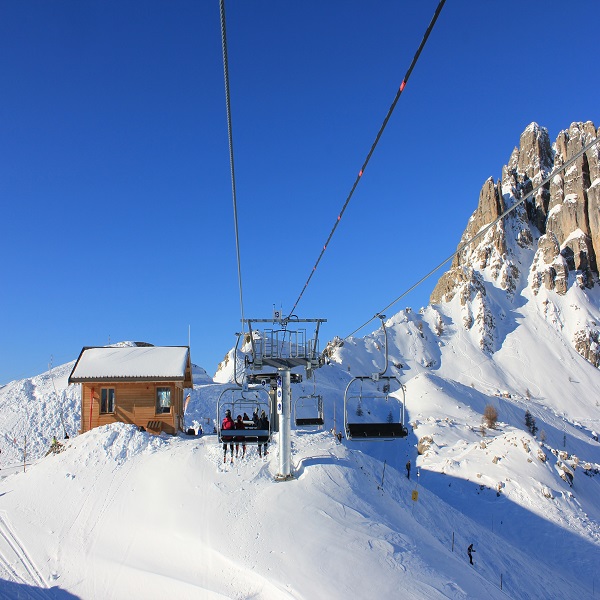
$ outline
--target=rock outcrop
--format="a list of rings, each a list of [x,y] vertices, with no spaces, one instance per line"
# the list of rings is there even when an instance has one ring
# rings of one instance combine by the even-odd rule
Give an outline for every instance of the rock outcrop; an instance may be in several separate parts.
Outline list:
[[[568,130],[562,131],[552,146],[547,130],[532,122],[521,135],[519,147],[514,149],[498,181],[488,178],[481,190],[477,208],[470,218],[449,271],[440,278],[430,297],[431,304],[450,302],[458,294],[461,303],[464,327],[481,333],[480,346],[484,351],[493,352],[491,309],[483,280],[488,281],[512,298],[520,285],[529,285],[535,295],[542,287],[562,295],[568,291],[570,283],[590,288],[597,284],[600,255],[600,144],[591,148],[566,169],[539,187],[552,173],[599,135],[593,123],[589,122],[573,123]],[[598,364],[598,341],[595,328],[580,331],[573,341],[579,352],[593,364]],[[510,207],[515,207],[508,215],[494,223]],[[522,198],[538,187],[535,193],[521,203]],[[523,251],[530,252],[528,260],[523,260]]]

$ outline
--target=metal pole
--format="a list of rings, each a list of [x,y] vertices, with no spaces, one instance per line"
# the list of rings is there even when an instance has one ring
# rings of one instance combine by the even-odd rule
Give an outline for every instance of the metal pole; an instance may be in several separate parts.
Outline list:
[[[275,478],[282,481],[292,478],[291,465],[291,393],[290,372],[289,368],[279,369],[281,376],[281,390],[282,394],[281,403],[281,413],[278,414],[279,420],[279,472]]]
[[[333,425],[334,434],[337,434],[336,421],[336,401],[334,398],[333,405]]]

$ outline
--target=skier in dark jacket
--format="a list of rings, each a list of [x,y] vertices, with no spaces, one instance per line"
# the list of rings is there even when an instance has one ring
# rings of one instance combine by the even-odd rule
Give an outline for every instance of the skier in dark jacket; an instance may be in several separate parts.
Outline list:
[[[221,436],[223,441],[224,461],[226,463],[227,445],[228,442],[230,446],[231,456],[231,462],[233,463],[233,436],[224,436],[223,433],[224,430],[233,430],[234,426],[233,420],[231,416],[231,410],[227,409],[221,425]]]
[[[259,436],[258,439],[258,449],[259,457],[265,456],[266,457],[268,453],[267,447],[268,443],[268,436]],[[269,421],[264,410],[262,410],[261,414],[259,419],[257,428],[261,430],[269,430]]]
[[[475,552],[476,552],[473,547],[473,546],[472,542],[468,547],[468,548],[467,552],[469,557],[470,563],[471,565],[475,564],[473,562],[472,553]]]
[[[406,464],[407,476],[408,479],[410,479],[411,462],[410,459],[409,459]]]
[[[236,458],[238,457],[239,451],[240,440],[242,440],[242,451],[243,449],[242,458],[245,458],[246,448],[245,438],[241,436],[235,436],[236,445],[235,443],[236,451]],[[245,426],[241,415],[237,415],[236,421],[234,425],[234,429],[239,430],[244,430]]]

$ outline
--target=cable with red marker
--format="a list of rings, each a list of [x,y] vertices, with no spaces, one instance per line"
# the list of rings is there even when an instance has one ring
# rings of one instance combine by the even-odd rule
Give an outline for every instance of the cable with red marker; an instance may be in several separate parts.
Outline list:
[[[440,0],[433,17],[415,54],[392,103],[380,128],[368,154],[348,195],[344,204],[313,268],[304,286],[295,303],[289,313],[292,314],[296,308],[314,274],[341,219],[367,166],[400,97],[405,88],[409,78],[436,22],[446,0]]]

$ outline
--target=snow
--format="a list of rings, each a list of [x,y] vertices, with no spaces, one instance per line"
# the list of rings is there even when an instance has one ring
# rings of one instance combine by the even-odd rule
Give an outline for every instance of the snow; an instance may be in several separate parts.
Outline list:
[[[548,213],[547,218],[547,220],[549,220],[556,215],[562,211],[562,204],[557,204],[552,207]]]
[[[577,164],[576,163],[571,166],[565,171],[565,177],[570,177],[568,176],[572,175],[577,172],[578,168]]]
[[[88,348],[83,350],[71,376],[71,380],[77,381],[112,378],[141,378],[146,377],[170,379],[180,379],[184,377],[188,356],[188,347],[151,347],[108,347]]]
[[[12,476],[3,482],[4,510],[0,526],[2,532],[14,532],[16,549],[3,549],[0,572],[22,581],[21,590],[43,589],[46,597],[58,597],[62,589],[79,598],[173,597],[182,598],[329,598],[394,596],[401,588],[407,598],[435,598],[502,597],[493,569],[505,569],[505,586],[515,585],[509,573],[510,557],[520,559],[500,538],[475,542],[477,570],[467,566],[462,552],[468,540],[476,538],[478,526],[419,485],[420,499],[414,506],[410,496],[415,485],[392,467],[387,469],[384,490],[379,490],[381,465],[367,455],[339,443],[328,433],[299,434],[294,437],[296,479],[284,484],[273,483],[276,460],[261,461],[252,449],[244,460],[225,466],[214,436],[199,438],[155,438],[128,425],[117,424],[96,429],[68,443],[66,451],[46,458],[24,473]],[[541,579],[552,575],[547,566],[527,558],[540,571],[532,582],[549,595],[552,589]],[[513,576],[530,576],[513,565]],[[451,535],[456,530],[456,549],[452,552]]]
[[[589,237],[579,228],[577,228],[572,231],[564,241],[561,246],[561,248],[562,248],[566,247],[567,243],[571,241],[572,240],[577,240],[582,238]]]
[[[600,429],[600,372],[574,350],[573,333],[600,322],[600,289],[571,286],[563,297],[542,287],[536,296],[527,286],[525,269],[512,296],[495,285],[492,277],[481,277],[485,291],[477,300],[494,319],[493,332],[464,326],[460,298],[417,312],[407,309],[387,318],[389,371],[405,383],[408,438],[393,442],[339,442],[330,431],[342,429],[345,388],[354,376],[379,372],[384,366],[385,338],[381,327],[365,337],[344,340],[314,377],[292,387],[293,399],[314,393],[323,395],[326,427],[292,430],[293,480],[277,483],[279,441],[275,435],[265,460],[250,446],[245,457],[226,464],[213,429],[218,398],[233,376],[233,350],[214,382],[201,367],[193,366],[194,386],[185,419],[187,427],[204,428],[204,436],[153,436],[121,422],[79,435],[79,386],[66,384],[74,361],[33,378],[9,383],[0,390],[0,498],[0,598],[115,599],[143,598],[328,599],[395,597],[419,598],[593,598],[600,552],[600,444],[594,439]],[[497,427],[482,427],[482,416],[489,403],[498,411]],[[53,434],[61,439],[65,451],[45,456]],[[385,414],[398,401],[391,397],[388,405],[363,407],[374,414]],[[526,410],[535,418],[537,437],[525,427]],[[481,339],[492,332],[494,351],[482,350]],[[469,565],[465,549],[472,542],[476,550],[474,566]],[[534,251],[525,250],[515,258],[530,261]],[[410,481],[403,467],[409,457],[413,465]],[[244,364],[238,352],[238,377]]]

